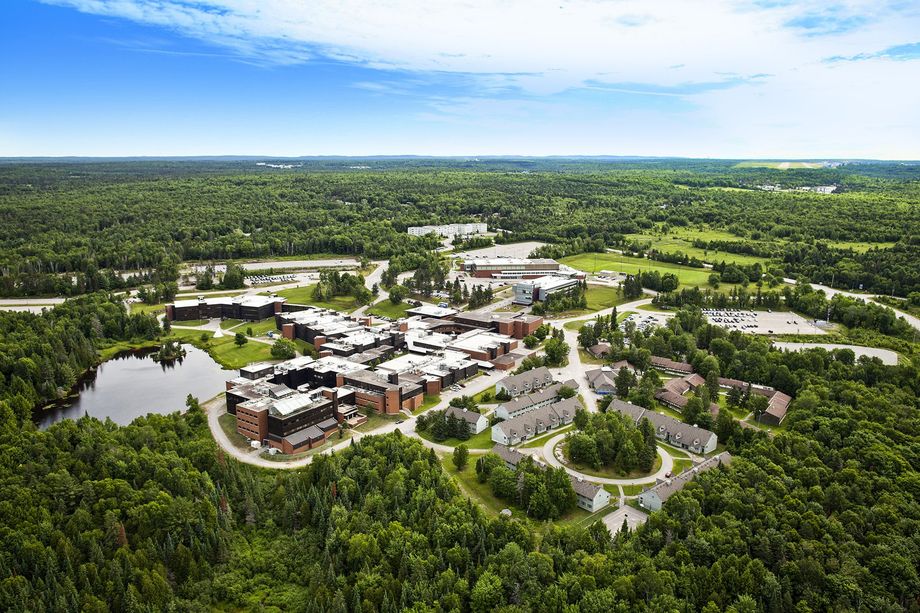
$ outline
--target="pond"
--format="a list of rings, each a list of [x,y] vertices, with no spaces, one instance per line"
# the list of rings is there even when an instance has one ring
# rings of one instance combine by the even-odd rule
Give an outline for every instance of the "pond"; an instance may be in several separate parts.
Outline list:
[[[224,370],[204,351],[185,344],[186,357],[169,363],[153,361],[154,350],[125,352],[99,365],[95,373],[90,372],[78,383],[70,397],[43,409],[37,409],[32,418],[42,430],[63,419],[76,419],[87,414],[104,421],[107,417],[121,425],[126,425],[137,417],[151,413],[167,414],[179,410],[185,410],[186,395],[191,394],[203,402],[225,390],[225,382],[234,376],[234,371]]]

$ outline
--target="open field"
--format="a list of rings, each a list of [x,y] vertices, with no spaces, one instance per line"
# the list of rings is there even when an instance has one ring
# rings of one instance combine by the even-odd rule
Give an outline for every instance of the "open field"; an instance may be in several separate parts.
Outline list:
[[[641,271],[648,271],[655,270],[662,274],[667,273],[677,274],[682,286],[706,286],[711,271],[704,268],[698,269],[680,265],[621,255],[614,253],[587,253],[562,258],[560,262],[577,269],[592,273],[602,270],[611,270],[627,274],[635,274]]]
[[[482,450],[491,449],[494,445],[491,439],[491,428],[486,428],[483,432],[471,436],[468,440],[464,441],[454,438],[449,438],[442,441],[434,441],[430,433],[426,432],[417,431],[417,434],[423,439],[447,446],[456,447],[462,444],[467,446],[468,449],[475,449]]]
[[[893,242],[865,242],[843,241],[833,241],[828,243],[829,246],[844,249],[851,249],[859,253],[863,253],[873,248],[884,249],[889,249],[896,244]]]
[[[707,250],[693,246],[692,241],[697,239],[706,240],[718,240],[741,241],[746,239],[725,232],[694,230],[679,230],[667,235],[643,234],[630,234],[626,236],[629,241],[635,240],[641,243],[651,242],[651,248],[664,253],[673,253],[680,252],[708,263],[732,262],[743,265],[750,265],[756,263],[764,265],[768,262],[767,258],[745,255],[713,250]]]
[[[389,299],[385,299],[377,303],[367,309],[367,314],[398,319],[406,316],[405,311],[412,307],[405,301],[394,305]]]
[[[350,312],[354,310],[359,306],[353,296],[337,296],[328,301],[318,301],[313,298],[313,293],[317,284],[315,284],[284,290],[277,292],[278,295],[285,298],[291,303],[309,305],[346,312]]]
[[[791,161],[745,161],[739,163],[734,166],[736,168],[767,168],[784,170],[791,169],[814,169],[823,167],[823,163],[817,162]]]

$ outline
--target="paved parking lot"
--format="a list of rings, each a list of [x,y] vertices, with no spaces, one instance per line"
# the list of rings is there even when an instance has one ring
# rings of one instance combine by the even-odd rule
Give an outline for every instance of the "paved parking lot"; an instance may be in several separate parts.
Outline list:
[[[733,309],[705,309],[703,312],[711,323],[730,329],[739,330],[746,333],[759,334],[826,334],[825,330],[816,325],[813,321],[791,312],[774,312]]]
[[[643,524],[647,521],[648,515],[628,505],[624,505],[615,511],[603,517],[603,521],[606,526],[612,535],[616,535],[621,529],[625,517],[629,531],[633,531],[639,526]]]
[[[463,259],[472,258],[495,258],[499,257],[520,258],[527,258],[533,250],[546,244],[538,241],[529,241],[525,242],[506,244],[471,250],[460,253],[455,256]]]

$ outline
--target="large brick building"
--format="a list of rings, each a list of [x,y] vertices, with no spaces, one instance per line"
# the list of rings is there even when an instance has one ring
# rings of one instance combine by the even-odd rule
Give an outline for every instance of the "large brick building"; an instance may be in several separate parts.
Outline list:
[[[166,305],[166,318],[171,321],[186,321],[215,318],[239,319],[249,321],[261,320],[282,312],[284,298],[265,296],[246,296],[206,298],[202,297],[188,300],[178,300],[171,304]]]

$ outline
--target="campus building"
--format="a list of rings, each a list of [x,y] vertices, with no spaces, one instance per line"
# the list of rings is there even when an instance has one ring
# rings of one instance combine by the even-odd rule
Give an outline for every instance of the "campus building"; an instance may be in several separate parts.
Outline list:
[[[651,511],[658,511],[669,498],[680,490],[700,473],[722,466],[728,466],[732,459],[731,455],[726,451],[706,460],[701,463],[686,470],[674,477],[656,481],[656,485],[643,491],[639,496],[637,500],[640,506]]]
[[[552,375],[547,367],[543,366],[518,374],[507,377],[497,382],[495,386],[496,390],[496,394],[507,393],[512,399],[522,394],[529,394],[553,383]]]
[[[338,407],[338,399],[336,389],[322,388],[304,393],[289,388],[282,384],[266,384],[261,386],[253,385],[244,390],[236,389],[234,396],[245,396],[245,400],[235,403],[234,408],[238,433],[251,440],[266,444],[287,454],[294,454],[324,444],[330,435],[338,431],[339,423],[336,414]]]
[[[477,413],[466,408],[460,408],[449,405],[445,412],[445,417],[453,417],[467,423],[471,436],[482,432],[488,427],[489,421],[484,415]]]
[[[462,312],[453,317],[452,321],[456,324],[473,328],[480,328],[490,330],[519,340],[534,333],[544,322],[543,317],[522,313],[495,313],[473,312]]]
[[[171,304],[166,304],[166,318],[170,321],[189,321],[203,319],[219,318],[236,319],[251,321],[261,320],[281,312],[286,299],[272,296],[244,296],[203,298],[185,300],[178,300]]]
[[[531,393],[522,393],[508,401],[502,403],[495,409],[495,416],[500,419],[509,420],[520,415],[537,409],[556,401],[560,390],[563,386],[578,390],[578,384],[573,379],[560,383],[553,383],[546,385]]]
[[[421,226],[412,226],[407,228],[407,233],[412,236],[421,236],[429,234],[437,234],[442,237],[447,238],[452,238],[458,236],[462,237],[479,234],[483,234],[488,231],[486,223],[457,223],[452,224]]]
[[[352,317],[335,311],[312,307],[306,307],[301,310],[280,312],[276,316],[276,325],[281,331],[283,337],[291,340],[298,339],[311,343],[321,355],[333,355],[345,357],[380,348],[382,354],[391,354],[405,344],[404,335],[397,326],[375,328],[371,327],[372,317]]]
[[[548,431],[570,423],[574,420],[575,413],[582,405],[577,398],[573,397],[555,402],[542,405],[523,412],[518,413],[509,419],[498,423],[492,427],[492,438],[493,442],[504,445],[516,445]]]
[[[514,284],[513,289],[514,295],[513,304],[530,305],[536,302],[546,301],[550,295],[566,292],[576,288],[580,282],[577,278],[573,278],[558,276],[545,276],[533,279],[520,281]]]
[[[424,393],[428,395],[439,395],[443,389],[469,378],[478,373],[479,368],[478,361],[471,359],[466,353],[452,350],[445,350],[439,352],[427,354],[408,353],[378,364],[374,371],[388,376],[393,373],[398,374],[401,380],[414,380],[424,386]]]
[[[558,273],[560,269],[559,263],[554,260],[545,258],[526,259],[522,258],[500,258],[467,259],[463,263],[463,270],[474,277],[500,279],[533,279]]]
[[[424,395],[424,386],[416,381],[401,381],[398,373],[391,373],[387,375],[366,370],[359,370],[338,377],[338,387],[346,387],[354,392],[354,401],[356,405],[369,408],[380,414],[393,415],[399,414],[401,410],[414,411],[423,405]]]
[[[668,416],[660,414],[618,399],[613,399],[608,407],[608,411],[614,410],[630,419],[637,426],[643,418],[648,420],[653,427],[657,438],[676,447],[689,450],[694,453],[703,454],[710,453],[715,450],[718,443],[716,434],[694,425],[686,424]]]

